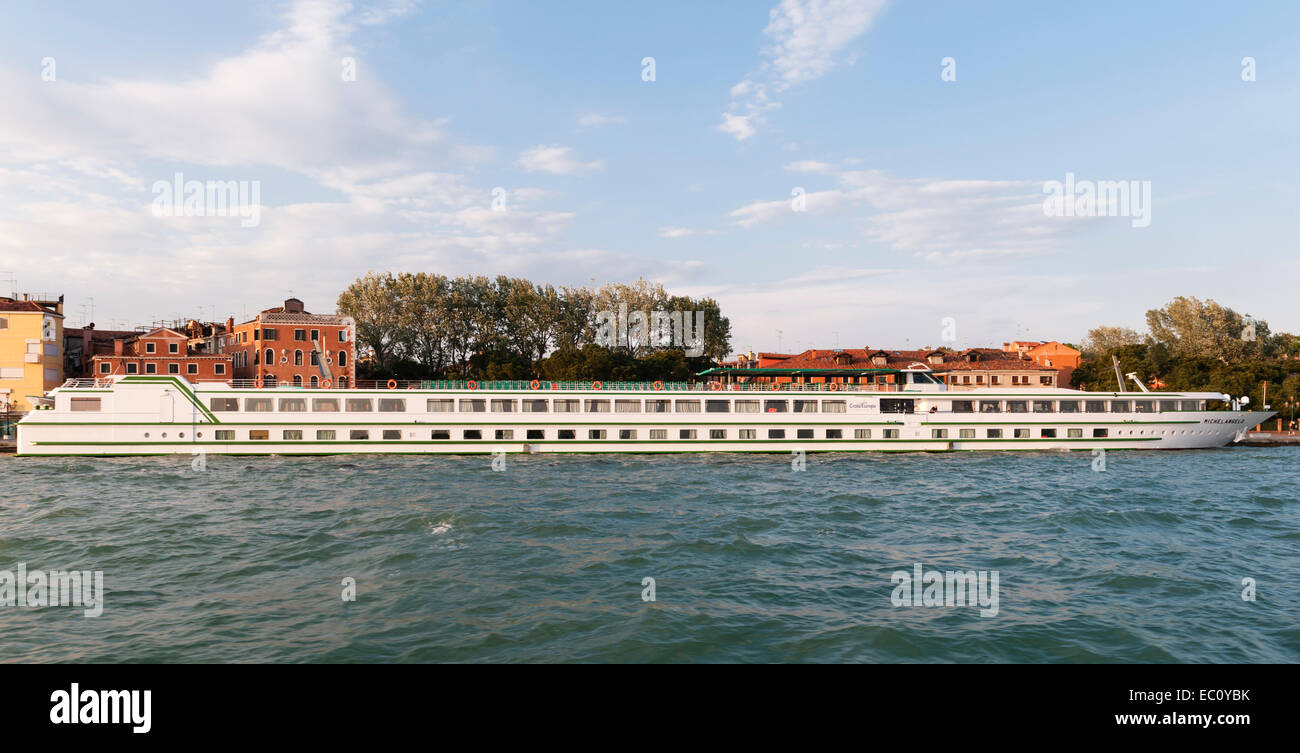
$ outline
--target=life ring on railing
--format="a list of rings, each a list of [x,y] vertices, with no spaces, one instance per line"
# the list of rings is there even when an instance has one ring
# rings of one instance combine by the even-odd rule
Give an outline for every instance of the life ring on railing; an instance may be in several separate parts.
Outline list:
[[[387,383],[387,388],[390,390],[396,389],[398,385],[397,381],[394,379],[390,379]]]
[[[656,391],[661,391],[664,389],[664,385],[662,381],[656,381],[652,383],[652,388]]]
[[[263,387],[264,383],[262,376],[258,376],[253,380],[254,383],[254,387],[259,389]]]
[[[594,381],[592,384],[592,390],[599,390],[603,389],[603,383],[600,381]]]
[[[712,382],[711,387],[712,391],[719,391],[722,387],[721,383],[717,382]]]
[[[469,380],[467,383],[467,388],[470,390],[477,390],[479,384],[474,380]]]
[[[539,380],[533,379],[529,384],[530,389],[534,390],[538,390],[540,388],[540,384]]]
[[[326,389],[331,388],[332,384],[331,380],[327,378],[321,381],[322,388]]]
[[[838,383],[830,382],[827,388],[828,390],[833,392],[838,390]]]

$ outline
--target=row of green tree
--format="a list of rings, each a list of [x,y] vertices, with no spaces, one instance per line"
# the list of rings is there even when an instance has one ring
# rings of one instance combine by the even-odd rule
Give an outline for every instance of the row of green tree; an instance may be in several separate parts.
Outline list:
[[[359,378],[574,379],[685,379],[730,353],[731,326],[714,299],[670,295],[662,285],[639,279],[633,283],[575,287],[540,285],[521,278],[473,276],[450,278],[436,273],[370,273],[354,281],[338,298],[338,311],[356,319]],[[689,357],[680,342],[671,347],[648,343],[603,344],[599,313],[630,312],[681,311],[691,327],[692,312],[703,312],[703,333],[699,356]]]
[[[1147,332],[1142,333],[1123,327],[1105,326],[1092,329],[1081,346],[1084,355],[1079,368],[1074,371],[1070,384],[1081,389],[1112,391],[1117,387],[1111,355],[1118,356],[1122,373],[1135,372],[1148,386],[1158,381],[1173,391],[1213,391],[1237,396],[1249,395],[1254,406],[1263,405],[1265,382],[1271,407],[1289,416],[1288,404],[1300,403],[1300,336],[1272,332],[1267,322],[1239,313],[1212,300],[1203,301],[1193,297],[1178,297],[1163,307],[1146,312]],[[1130,379],[1125,390],[1137,389]]]

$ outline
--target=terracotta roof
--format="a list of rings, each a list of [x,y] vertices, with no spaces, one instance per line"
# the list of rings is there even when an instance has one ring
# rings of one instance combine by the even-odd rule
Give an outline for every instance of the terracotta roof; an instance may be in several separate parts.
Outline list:
[[[22,301],[0,300],[0,311],[15,312],[38,312],[57,316],[61,316],[56,311],[41,306],[31,301]]]

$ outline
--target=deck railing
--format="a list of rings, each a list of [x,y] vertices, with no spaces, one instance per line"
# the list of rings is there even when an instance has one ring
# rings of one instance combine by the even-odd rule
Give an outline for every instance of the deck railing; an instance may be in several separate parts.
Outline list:
[[[607,381],[490,380],[354,380],[347,388],[370,390],[431,390],[454,391],[581,392],[599,391],[618,392],[683,392],[688,391],[829,393],[902,392],[903,385],[885,383],[871,384],[811,383],[728,383],[717,381],[686,382],[654,381],[621,382]],[[227,384],[236,389],[306,390],[340,388],[333,384],[326,388],[321,382],[297,384],[291,382],[238,378],[225,380],[215,379],[200,379],[197,384]],[[114,385],[113,379],[67,379],[62,386],[66,388],[101,388]]]

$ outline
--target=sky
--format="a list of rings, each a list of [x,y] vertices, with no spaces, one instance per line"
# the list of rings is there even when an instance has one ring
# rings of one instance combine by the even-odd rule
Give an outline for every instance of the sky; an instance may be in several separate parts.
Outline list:
[[[1180,295],[1211,298],[1286,331],[1300,332],[1297,169],[1300,165],[1300,53],[1294,43],[1300,3],[1252,3],[789,0],[758,2],[373,2],[78,3],[49,0],[0,7],[0,289],[66,295],[67,324],[123,329],[164,319],[244,317],[297,295],[312,312],[332,312],[339,292],[367,271],[520,276],[557,286],[649,279],[683,295],[715,297],[731,322],[735,350],[798,350],[815,347],[995,346],[1012,339],[1079,341],[1098,324],[1144,328],[1144,313]],[[1049,183],[1134,180],[1151,191],[1146,216],[1064,216],[1045,207]],[[161,188],[179,173],[184,181],[236,181],[258,190],[256,222],[200,205],[200,217],[170,211]]]

